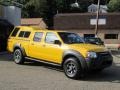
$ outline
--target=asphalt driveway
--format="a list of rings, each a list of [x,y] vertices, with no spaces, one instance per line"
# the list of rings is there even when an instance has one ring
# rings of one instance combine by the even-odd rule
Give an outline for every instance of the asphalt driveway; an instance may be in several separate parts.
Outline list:
[[[100,73],[91,73],[86,77],[82,79],[76,80],[72,80],[66,77],[60,67],[54,66],[49,65],[41,63],[28,62],[24,65],[18,65],[13,62],[12,55],[8,54],[9,53],[5,53],[0,55],[0,90],[120,90],[120,56],[118,53],[114,53],[114,61],[113,65],[109,68],[106,69]]]

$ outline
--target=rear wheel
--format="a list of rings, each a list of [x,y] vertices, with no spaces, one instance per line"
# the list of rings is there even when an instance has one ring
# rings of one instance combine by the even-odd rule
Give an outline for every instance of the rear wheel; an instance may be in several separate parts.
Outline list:
[[[76,79],[80,77],[82,74],[82,69],[80,64],[77,60],[76,58],[69,58],[67,59],[66,59],[63,65],[64,72],[66,76],[72,79]]]
[[[15,49],[14,54],[13,58],[14,56],[14,62],[17,64],[24,64],[24,60],[25,62],[24,57],[20,49]]]

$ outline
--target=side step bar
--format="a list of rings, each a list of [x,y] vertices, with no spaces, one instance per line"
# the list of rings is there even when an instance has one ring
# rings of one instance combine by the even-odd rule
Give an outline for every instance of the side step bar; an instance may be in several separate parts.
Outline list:
[[[35,61],[43,63],[50,64],[56,66],[60,66],[61,68],[61,64],[54,63],[45,61],[43,60],[36,59],[28,57],[26,57],[24,58],[32,61]]]

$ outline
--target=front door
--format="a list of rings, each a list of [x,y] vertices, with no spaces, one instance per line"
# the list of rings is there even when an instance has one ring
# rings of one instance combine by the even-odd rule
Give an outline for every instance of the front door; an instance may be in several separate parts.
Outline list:
[[[52,32],[47,32],[46,35],[45,39],[44,42],[45,40],[44,51],[45,56],[46,54],[46,59],[50,61],[51,62],[57,63],[61,63],[63,50],[62,49],[62,45],[60,45],[54,44],[55,39],[56,40],[60,40],[56,33]]]

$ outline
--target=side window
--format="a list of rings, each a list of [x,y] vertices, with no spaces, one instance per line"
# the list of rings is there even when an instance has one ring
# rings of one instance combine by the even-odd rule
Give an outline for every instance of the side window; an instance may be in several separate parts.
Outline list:
[[[43,36],[43,32],[36,32],[34,36],[34,37],[33,41],[38,42],[40,42]]]
[[[24,37],[24,31],[22,31],[20,32],[18,37]]]
[[[25,32],[24,37],[27,38],[30,36],[30,32]]]
[[[12,34],[10,35],[13,37],[15,37],[17,34],[20,28],[15,28]]]
[[[30,36],[30,32],[26,31],[21,31],[18,36],[18,37],[22,37],[27,38]]]
[[[53,44],[55,40],[59,40],[55,33],[49,32],[46,34],[45,42],[48,43]]]

